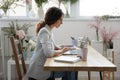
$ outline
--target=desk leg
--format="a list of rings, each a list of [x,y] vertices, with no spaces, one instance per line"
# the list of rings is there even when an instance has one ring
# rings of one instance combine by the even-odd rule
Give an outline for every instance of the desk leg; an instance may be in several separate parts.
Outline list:
[[[11,64],[8,60],[7,66],[8,64],[7,70],[8,68],[8,78],[7,76],[8,79],[6,80],[11,80]]]
[[[100,76],[100,80],[104,80],[102,78],[102,72],[101,71],[99,72]]]
[[[78,71],[76,71],[75,74],[76,78],[75,76],[75,80],[78,80]]]

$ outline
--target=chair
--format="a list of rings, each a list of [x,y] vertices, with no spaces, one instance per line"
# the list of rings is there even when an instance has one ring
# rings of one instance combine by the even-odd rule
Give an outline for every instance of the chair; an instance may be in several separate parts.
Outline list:
[[[114,72],[106,71],[104,71],[103,74],[103,80],[107,80],[105,79],[110,80],[111,80],[110,77],[111,79],[111,74],[112,72],[112,80],[114,80]],[[110,60],[113,64],[114,62],[114,51],[112,51],[112,55],[110,59],[109,57],[108,60]]]
[[[27,71],[24,59],[23,55],[22,48],[21,40],[17,39],[16,39],[12,36],[11,35],[10,39],[12,47],[14,59],[15,59],[16,69],[18,77],[18,80],[27,80],[26,71],[27,73]],[[20,64],[20,62],[22,65],[22,69]]]

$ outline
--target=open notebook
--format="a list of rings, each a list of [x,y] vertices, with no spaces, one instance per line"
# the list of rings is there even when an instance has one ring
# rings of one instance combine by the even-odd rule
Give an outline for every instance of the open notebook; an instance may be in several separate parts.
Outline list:
[[[63,62],[67,62],[72,63],[80,61],[80,58],[79,57],[75,57],[71,56],[72,57],[68,56],[60,56],[53,59],[56,61]]]

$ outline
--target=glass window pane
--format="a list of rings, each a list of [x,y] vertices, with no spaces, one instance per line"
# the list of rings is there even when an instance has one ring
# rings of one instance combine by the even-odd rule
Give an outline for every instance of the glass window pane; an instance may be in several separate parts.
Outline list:
[[[9,10],[9,16],[26,16],[26,5],[25,0],[20,0],[22,1],[17,1],[15,2],[19,5],[16,6],[15,4],[11,6],[13,8]],[[14,9],[14,7],[15,7],[15,8]]]
[[[111,15],[115,16],[120,15],[120,4],[119,6],[120,0],[80,0],[80,16],[98,16],[107,15]]]

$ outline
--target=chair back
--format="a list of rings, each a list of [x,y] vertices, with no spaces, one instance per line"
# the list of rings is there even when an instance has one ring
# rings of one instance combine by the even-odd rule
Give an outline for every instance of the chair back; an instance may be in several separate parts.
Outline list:
[[[11,36],[10,39],[12,47],[14,59],[15,59],[16,69],[18,76],[18,80],[22,80],[23,78],[26,74],[27,68],[26,70],[25,60],[24,60],[22,47],[21,40],[14,38],[14,36]],[[21,67],[22,64],[22,69]],[[20,64],[21,62],[21,66]]]

